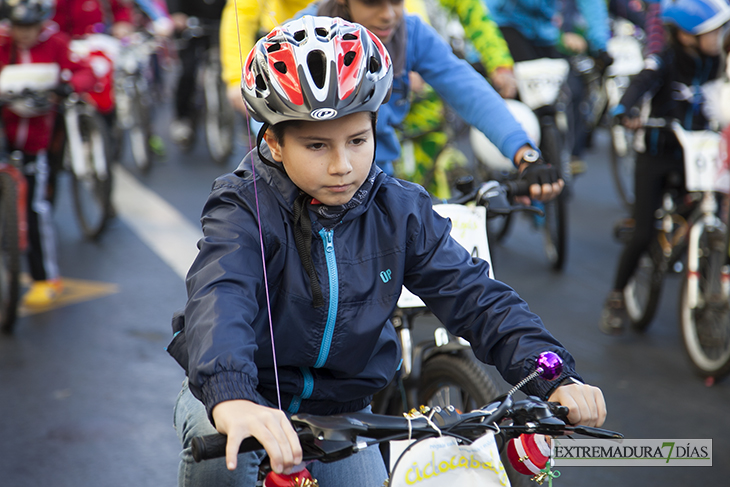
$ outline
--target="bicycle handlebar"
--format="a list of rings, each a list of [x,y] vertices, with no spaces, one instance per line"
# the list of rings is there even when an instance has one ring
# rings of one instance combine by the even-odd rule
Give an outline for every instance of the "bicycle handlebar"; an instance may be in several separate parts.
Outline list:
[[[566,424],[567,408],[556,403],[551,403],[532,396],[516,402],[509,395],[480,409],[465,413],[458,413],[452,406],[423,411],[427,418],[423,415],[410,418],[363,413],[353,413],[324,416],[305,414],[293,415],[290,420],[299,437],[303,452],[303,461],[316,460],[331,462],[347,457],[368,446],[392,440],[413,439],[450,434],[474,441],[489,429],[502,435],[507,439],[516,437],[523,433],[536,433],[554,436],[576,433],[599,438],[623,438],[620,433],[598,428]],[[192,455],[196,462],[225,456],[227,436],[220,434],[192,438]],[[250,437],[243,440],[239,453],[264,449],[255,438]],[[511,424],[503,425],[498,424],[505,419],[511,420]],[[373,438],[368,444],[357,437]]]

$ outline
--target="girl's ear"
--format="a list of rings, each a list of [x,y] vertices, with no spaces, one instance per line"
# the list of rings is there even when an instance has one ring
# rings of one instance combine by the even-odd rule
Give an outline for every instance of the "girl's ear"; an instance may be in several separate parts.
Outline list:
[[[282,162],[281,145],[278,140],[273,134],[271,130],[267,130],[263,137],[269,148],[270,149],[273,160],[277,162]]]

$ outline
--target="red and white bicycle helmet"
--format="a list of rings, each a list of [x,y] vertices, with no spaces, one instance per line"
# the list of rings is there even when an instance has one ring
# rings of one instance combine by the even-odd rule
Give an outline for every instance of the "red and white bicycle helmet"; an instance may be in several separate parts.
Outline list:
[[[245,61],[242,82],[242,94],[251,115],[256,120],[272,125],[285,121],[318,121],[338,118],[357,112],[375,112],[389,97],[393,76],[391,59],[388,52],[378,38],[362,26],[339,18],[305,16],[276,28],[257,42]]]

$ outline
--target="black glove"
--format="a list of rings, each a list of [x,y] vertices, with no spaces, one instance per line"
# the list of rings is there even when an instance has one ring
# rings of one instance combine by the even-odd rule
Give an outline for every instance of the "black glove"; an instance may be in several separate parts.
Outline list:
[[[75,91],[74,90],[73,88],[70,84],[66,83],[59,83],[52,91],[57,95],[63,98],[64,98],[68,96]]]
[[[546,163],[541,156],[537,161],[530,163],[521,171],[520,178],[521,179],[527,180],[530,185],[539,184],[539,185],[556,183],[560,178],[557,169],[551,165]]]
[[[608,52],[604,51],[599,51],[594,58],[595,65],[599,72],[603,75],[608,67],[613,64],[614,60],[612,56]]]

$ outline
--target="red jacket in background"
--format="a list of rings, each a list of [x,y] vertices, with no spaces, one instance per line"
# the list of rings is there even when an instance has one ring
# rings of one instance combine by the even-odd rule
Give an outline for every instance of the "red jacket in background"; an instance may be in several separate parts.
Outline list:
[[[117,22],[132,22],[132,12],[131,3],[124,0],[57,0],[55,14],[52,20],[60,26],[61,31],[66,33],[74,39],[88,34],[104,32],[104,27]],[[104,12],[106,7],[109,12]]]
[[[62,79],[73,87],[75,91],[82,92],[91,90],[94,86],[96,79],[90,67],[85,61],[77,59],[69,50],[69,39],[67,35],[60,32],[57,24],[49,21],[45,23],[37,44],[29,49],[18,49],[10,35],[9,24],[0,24],[0,69],[9,64],[40,63],[56,63],[60,66]],[[7,108],[2,108],[2,117],[7,139],[11,146],[28,154],[35,154],[49,146],[55,115],[54,111],[40,116],[27,118],[21,117]]]

